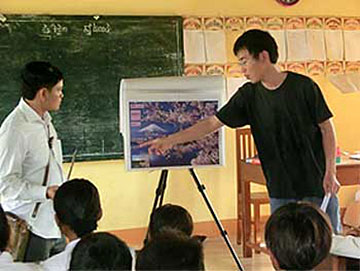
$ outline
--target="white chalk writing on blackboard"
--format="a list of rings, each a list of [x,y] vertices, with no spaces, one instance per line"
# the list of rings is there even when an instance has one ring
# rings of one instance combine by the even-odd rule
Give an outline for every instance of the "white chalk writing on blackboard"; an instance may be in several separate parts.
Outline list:
[[[109,23],[104,24],[96,23],[91,23],[84,25],[83,29],[83,33],[84,33],[89,36],[90,36],[94,33],[110,33],[111,31],[111,27]]]
[[[69,28],[58,23],[53,23],[51,24],[43,24],[40,35],[41,37],[46,39],[51,40],[53,36],[60,36],[64,33],[67,33]]]
[[[11,33],[11,28],[9,24],[10,23],[4,23],[0,22],[0,29],[7,28],[9,33]]]

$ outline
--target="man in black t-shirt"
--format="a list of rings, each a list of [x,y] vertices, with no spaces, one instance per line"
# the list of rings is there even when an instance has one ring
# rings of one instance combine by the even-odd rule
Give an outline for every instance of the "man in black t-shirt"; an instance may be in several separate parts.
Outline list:
[[[161,153],[177,144],[199,139],[225,125],[234,128],[250,125],[265,177],[270,198],[271,211],[274,212],[279,207],[289,202],[301,200],[306,200],[321,204],[325,192],[332,195],[327,211],[329,215],[335,232],[341,231],[338,200],[336,195],[340,187],[336,177],[335,153],[336,143],[334,128],[331,120],[332,115],[317,84],[308,77],[290,72],[281,72],[275,67],[278,57],[278,49],[274,38],[267,32],[255,29],[247,31],[236,40],[234,47],[234,53],[238,59],[244,75],[250,82],[241,87],[228,102],[216,115],[203,120],[189,128],[164,138],[156,139],[142,144],[142,146],[149,145],[151,151]]]

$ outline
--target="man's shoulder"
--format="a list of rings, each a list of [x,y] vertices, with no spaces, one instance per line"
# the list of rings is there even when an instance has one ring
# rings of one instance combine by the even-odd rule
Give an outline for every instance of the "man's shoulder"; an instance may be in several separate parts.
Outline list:
[[[24,114],[17,108],[15,108],[5,119],[1,125],[0,130],[0,134],[7,133],[16,134],[20,133],[21,134],[28,129],[26,128],[31,126],[30,125],[30,124],[27,120]]]
[[[8,126],[17,126],[22,124],[27,121],[26,120],[25,116],[17,106],[13,111],[10,112],[4,120],[1,126],[7,125]]]
[[[238,95],[247,95],[251,93],[252,93],[253,90],[256,89],[256,84],[255,84],[251,82],[247,82],[245,83],[241,86],[238,89],[236,93]]]
[[[302,83],[304,84],[313,83],[313,80],[309,77],[305,75],[301,74],[295,72],[287,71],[290,82],[296,83],[297,84]]]

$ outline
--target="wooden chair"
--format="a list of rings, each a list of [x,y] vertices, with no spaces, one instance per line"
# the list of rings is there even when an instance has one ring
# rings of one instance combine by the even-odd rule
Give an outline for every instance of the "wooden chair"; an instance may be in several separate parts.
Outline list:
[[[237,178],[238,201],[237,208],[237,243],[240,244],[241,242],[242,225],[241,220],[241,188],[240,179],[241,165],[240,161],[244,161],[248,158],[253,157],[257,154],[257,151],[253,139],[250,128],[242,128],[236,130],[236,144]],[[261,224],[260,217],[260,206],[263,204],[269,204],[269,198],[267,192],[252,192],[250,196],[250,203],[253,207],[254,214],[251,220],[251,224],[253,225],[253,235],[255,244],[259,244],[261,239],[260,234]],[[256,249],[255,248],[255,252],[259,253],[261,251]]]

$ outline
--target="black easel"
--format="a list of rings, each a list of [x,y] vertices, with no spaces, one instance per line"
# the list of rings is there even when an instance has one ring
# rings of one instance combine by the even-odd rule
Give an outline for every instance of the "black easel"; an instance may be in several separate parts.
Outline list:
[[[215,212],[207,195],[205,190],[205,186],[201,183],[194,170],[194,169],[190,168],[189,170],[192,177],[196,184],[198,189],[203,197],[208,208],[218,228],[236,263],[240,271],[245,271],[234,249],[231,244],[226,231],[223,227]],[[161,171],[160,179],[158,186],[156,190],[156,194],[151,214],[156,208],[162,206],[167,180],[168,173],[167,169]],[[144,241],[145,244],[147,240],[147,234]]]

